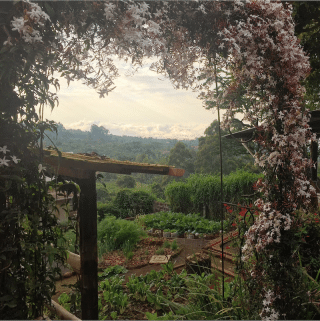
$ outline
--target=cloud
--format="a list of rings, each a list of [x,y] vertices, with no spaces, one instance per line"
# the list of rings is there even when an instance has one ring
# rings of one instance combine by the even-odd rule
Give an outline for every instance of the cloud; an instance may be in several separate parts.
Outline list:
[[[170,125],[157,124],[155,123],[146,125],[144,124],[130,124],[112,123],[95,121],[91,121],[84,119],[75,123],[64,124],[66,129],[79,129],[85,131],[89,131],[93,123],[99,126],[103,126],[109,130],[111,134],[123,136],[125,135],[129,136],[150,137],[168,139],[185,139],[189,140],[197,138],[203,135],[205,130],[209,126],[206,124],[193,124],[183,125],[178,123]]]
[[[120,75],[115,81],[116,88],[106,97],[101,99],[94,89],[89,88],[77,81],[71,82],[69,88],[65,80],[61,79],[61,89],[58,93],[59,105],[51,112],[48,107],[45,111],[45,118],[61,123],[67,128],[75,128],[88,131],[93,123],[102,125],[110,130],[112,134],[148,137],[156,137],[184,139],[193,139],[202,135],[204,131],[216,117],[212,112],[203,108],[202,103],[197,97],[197,93],[184,90],[175,90],[168,79],[149,70],[149,65],[140,68],[138,72],[129,77],[124,75],[131,66],[117,60]]]

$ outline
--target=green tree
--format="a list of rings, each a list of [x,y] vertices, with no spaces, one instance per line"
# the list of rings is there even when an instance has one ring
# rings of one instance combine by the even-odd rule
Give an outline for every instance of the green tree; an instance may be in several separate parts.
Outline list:
[[[94,124],[93,124],[90,131],[91,137],[94,140],[102,140],[106,139],[109,133],[109,130],[102,126],[98,126]]]
[[[206,174],[215,174],[220,173],[220,150],[218,121],[214,120],[204,133],[206,135],[199,138],[199,148],[196,156],[195,167],[197,173]],[[246,167],[247,168],[251,168],[253,163],[253,158],[241,144],[234,139],[227,139],[222,137],[222,148],[223,174],[227,175],[237,169]],[[229,134],[229,132],[223,129],[220,134],[223,136]]]
[[[188,149],[184,143],[182,142],[177,142],[176,144],[170,151],[169,157],[168,164],[174,166],[178,168],[181,168],[186,170],[184,177],[188,176],[192,173],[194,173],[194,168],[195,152],[192,150]]]
[[[136,186],[136,182],[134,178],[132,176],[128,175],[121,175],[123,176],[118,176],[116,183],[119,187],[124,188],[134,188]]]
[[[296,2],[298,1],[292,3],[294,8],[293,15],[295,23],[295,33],[301,42],[300,42],[304,49],[309,55],[309,61],[312,69],[309,75],[305,80],[304,83],[306,90],[306,95],[305,95],[307,106],[312,110],[318,109],[320,106],[320,1],[310,1]]]

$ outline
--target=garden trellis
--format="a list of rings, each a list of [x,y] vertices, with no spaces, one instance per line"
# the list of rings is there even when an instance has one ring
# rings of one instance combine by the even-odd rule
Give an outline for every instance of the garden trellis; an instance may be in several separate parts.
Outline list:
[[[98,320],[98,263],[97,240],[97,220],[96,171],[123,174],[140,173],[166,175],[179,177],[183,176],[185,170],[164,165],[137,163],[126,161],[117,161],[103,156],[74,154],[59,152],[52,150],[44,150],[43,161],[52,168],[51,171],[57,175],[75,180],[81,188],[78,211],[80,220],[80,258],[81,280],[81,301],[82,319],[87,320]]]

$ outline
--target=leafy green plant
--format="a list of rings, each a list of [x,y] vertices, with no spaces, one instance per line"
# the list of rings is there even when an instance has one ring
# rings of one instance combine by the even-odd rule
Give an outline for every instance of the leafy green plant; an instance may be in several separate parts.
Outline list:
[[[156,251],[157,256],[158,255],[163,255],[164,253],[164,248],[162,247],[160,248]]]
[[[172,245],[171,243],[171,248],[174,252],[178,247],[178,245],[176,240],[173,240]]]
[[[97,208],[98,220],[101,221],[104,217],[109,216],[121,217],[121,213],[120,209],[111,203],[104,203],[98,202],[97,204]]]
[[[98,225],[98,239],[100,242],[100,246],[103,247],[106,251],[110,251],[118,249],[133,249],[135,245],[140,239],[141,237],[146,235],[141,226],[133,221],[129,221],[120,219],[110,216],[102,220]]]
[[[170,248],[171,246],[170,242],[166,240],[163,244],[163,247],[166,248]]]
[[[128,280],[128,281],[126,284],[127,287],[130,293],[136,297],[140,300],[144,302],[147,298],[147,294],[149,290],[150,285],[148,283],[144,282],[142,282],[143,278],[141,277],[137,277],[134,275],[132,275]]]
[[[110,277],[103,280],[100,284],[100,288],[102,292],[102,298],[99,299],[101,300],[103,297],[102,314],[114,309],[121,314],[124,312],[129,303],[128,296],[123,290],[122,284],[124,280],[123,276],[115,275]]]
[[[99,280],[101,281],[105,279],[105,278],[109,278],[115,276],[115,275],[119,275],[124,274],[128,272],[128,270],[122,266],[116,265],[115,266],[107,267],[109,268],[105,269],[101,275],[99,275]]]
[[[221,229],[221,223],[216,221],[207,220],[196,214],[190,214],[166,212],[157,212],[159,213],[149,214],[144,216],[140,216],[137,220],[148,228],[157,228],[165,230],[165,229],[169,230],[176,229],[180,235],[188,231],[194,231],[194,233],[213,234],[217,232]]]
[[[70,304],[71,299],[69,295],[66,293],[62,293],[58,298],[58,300],[59,304],[63,306],[66,310],[70,311],[70,307],[71,303]]]

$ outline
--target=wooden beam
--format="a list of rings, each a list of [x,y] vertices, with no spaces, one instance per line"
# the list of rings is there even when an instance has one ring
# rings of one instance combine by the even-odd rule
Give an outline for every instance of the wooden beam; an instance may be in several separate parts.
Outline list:
[[[82,178],[82,177],[86,171],[94,171],[115,173],[124,174],[130,174],[134,172],[141,173],[165,175],[182,176],[184,172],[180,169],[176,169],[167,165],[150,164],[130,162],[128,161],[120,161],[107,158],[102,158],[98,156],[91,156],[67,153],[61,152],[61,158],[56,151],[48,150],[44,150],[44,161],[48,164],[56,168],[59,168],[59,174],[66,176],[73,177]]]
[[[79,185],[81,190],[79,203],[80,225],[80,249],[81,271],[81,298],[82,320],[98,320],[98,264],[97,241],[97,203],[96,188],[95,171],[90,171],[88,174],[89,178],[79,179]]]
[[[89,178],[88,173],[88,171],[81,169],[65,167],[60,167],[52,165],[54,174],[57,175],[65,176],[69,177],[82,179],[83,178]]]

